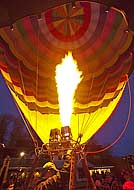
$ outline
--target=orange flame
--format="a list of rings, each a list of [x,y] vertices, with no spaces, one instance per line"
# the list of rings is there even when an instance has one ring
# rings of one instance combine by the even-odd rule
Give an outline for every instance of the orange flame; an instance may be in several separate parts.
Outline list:
[[[62,59],[62,63],[57,65],[56,68],[56,77],[55,75],[57,85],[58,97],[59,103],[60,115],[61,121],[63,126],[70,126],[70,121],[73,110],[74,98],[75,91],[78,85],[82,79],[81,74],[82,76],[82,72],[79,71],[77,67],[77,63],[76,60],[74,60],[71,52],[68,52],[68,55],[65,55],[65,58]]]

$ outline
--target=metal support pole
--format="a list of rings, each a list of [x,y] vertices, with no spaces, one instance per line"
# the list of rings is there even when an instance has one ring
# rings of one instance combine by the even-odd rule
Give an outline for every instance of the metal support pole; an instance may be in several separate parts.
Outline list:
[[[76,177],[75,173],[76,169],[76,162],[77,164],[76,154],[74,151],[72,154],[71,161],[70,174],[69,186],[69,190],[75,190],[76,182]]]

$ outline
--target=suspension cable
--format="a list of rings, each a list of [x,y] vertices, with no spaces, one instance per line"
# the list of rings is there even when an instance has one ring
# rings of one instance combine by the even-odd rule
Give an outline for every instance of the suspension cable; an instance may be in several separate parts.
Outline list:
[[[90,78],[92,78],[92,79],[90,87],[88,94],[88,99],[90,97],[92,86],[93,86],[94,76]],[[84,123],[86,114],[84,114],[83,122],[82,123],[81,132],[80,132],[81,134],[83,130],[84,132],[85,127]],[[90,113],[89,117],[89,119],[91,115]]]
[[[89,116],[85,124],[83,129],[85,133],[87,130],[87,126],[90,122],[91,123],[92,120],[96,117],[97,117],[98,114],[97,113],[96,111],[95,113],[92,117],[92,118]],[[101,93],[104,88],[104,87],[106,83],[107,79],[106,77],[103,83],[102,88],[100,90],[99,94],[97,96],[97,100],[98,100]],[[99,109],[101,105],[99,105],[98,109]]]
[[[31,131],[29,124],[26,119],[22,113],[22,110],[21,112],[20,108],[16,102],[15,101],[16,106],[23,121],[32,139],[34,143],[35,147],[37,147],[38,146],[37,141]]]
[[[37,119],[38,121],[37,114],[38,109],[37,106],[37,102],[38,92],[38,88],[39,74],[39,48],[38,50],[39,44],[39,37],[40,31],[39,30],[39,26],[38,24],[37,35],[37,41],[36,56],[36,67],[37,65],[36,74],[36,81],[35,86],[36,84],[35,89],[36,89],[35,96],[36,111],[36,123],[35,127],[36,125],[36,131],[37,129]]]
[[[83,152],[85,154],[95,154],[103,152],[107,150],[116,144],[121,138],[125,132],[128,126],[129,121],[131,113],[132,107],[132,94],[130,86],[129,79],[127,83],[128,85],[129,99],[129,105],[128,116],[123,129],[119,135],[115,140],[114,142],[107,146],[99,150],[95,151],[91,151]]]

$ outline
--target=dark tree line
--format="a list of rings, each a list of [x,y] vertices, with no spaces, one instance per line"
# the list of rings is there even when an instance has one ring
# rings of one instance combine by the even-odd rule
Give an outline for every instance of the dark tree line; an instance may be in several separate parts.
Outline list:
[[[10,152],[10,150],[16,152],[16,154],[21,151],[24,150],[22,151],[26,150],[27,151],[32,150],[34,149],[34,145],[29,133],[21,118],[20,117],[16,117],[13,115],[0,115],[0,143],[3,143],[5,145],[5,149]]]

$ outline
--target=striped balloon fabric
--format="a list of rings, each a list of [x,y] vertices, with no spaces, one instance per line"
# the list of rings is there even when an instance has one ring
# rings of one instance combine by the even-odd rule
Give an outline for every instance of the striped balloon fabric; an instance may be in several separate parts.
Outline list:
[[[58,97],[57,92],[55,78],[55,68],[57,64],[61,63],[62,59],[68,51],[71,51],[74,58],[77,62],[79,69],[83,74],[83,79],[79,85],[75,95],[74,113],[72,114],[71,127],[74,139],[76,140],[79,134],[83,134],[81,143],[85,142],[94,135],[110,116],[120,100],[133,65],[133,55],[132,50],[133,36],[128,30],[128,24],[123,12],[113,7],[108,9],[105,5],[93,2],[76,2],[75,7],[68,3],[64,5],[56,7],[42,13],[40,17],[36,15],[28,16],[16,21],[12,27],[7,26],[0,29],[0,66],[1,72],[18,106],[22,111],[44,143],[49,142],[49,133],[52,128],[60,128],[61,126],[59,115]]]

